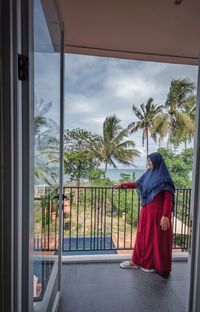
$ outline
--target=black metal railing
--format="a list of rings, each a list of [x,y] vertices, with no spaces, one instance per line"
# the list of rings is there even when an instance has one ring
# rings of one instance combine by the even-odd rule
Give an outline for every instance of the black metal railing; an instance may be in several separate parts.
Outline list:
[[[121,250],[131,250],[134,246],[140,207],[140,203],[137,191],[132,189],[114,190],[109,187],[65,187],[63,191],[66,196],[63,203],[63,253],[70,254],[90,252],[99,253],[111,252],[115,253]],[[175,208],[173,220],[173,248],[182,251],[187,251],[190,245],[190,209],[191,189],[176,189],[175,204]],[[41,204],[41,232],[35,231],[34,250],[57,251],[58,234],[58,222],[57,203],[50,194]],[[37,223],[35,219],[35,229]]]
[[[54,191],[44,195],[40,197],[36,197],[34,200],[35,207],[34,208],[34,247],[34,251],[40,251],[55,252],[58,248],[58,244],[59,240],[58,237],[59,229],[58,206],[58,200],[54,196],[56,191]]]
[[[133,230],[137,227],[139,204],[137,194],[135,190],[113,190],[112,188],[104,187],[82,187],[76,188],[70,187],[63,190],[68,197],[68,209],[65,210],[65,204],[64,207],[63,230],[63,251],[97,251],[131,249],[133,244]]]

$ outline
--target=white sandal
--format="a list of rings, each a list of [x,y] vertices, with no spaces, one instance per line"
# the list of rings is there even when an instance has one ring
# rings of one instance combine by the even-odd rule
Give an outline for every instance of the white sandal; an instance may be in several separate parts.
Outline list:
[[[157,272],[153,269],[148,269],[141,267],[140,268],[141,270],[147,273],[152,273]]]
[[[132,265],[130,261],[124,261],[120,264],[120,268],[127,269],[139,269],[139,266],[135,264]]]

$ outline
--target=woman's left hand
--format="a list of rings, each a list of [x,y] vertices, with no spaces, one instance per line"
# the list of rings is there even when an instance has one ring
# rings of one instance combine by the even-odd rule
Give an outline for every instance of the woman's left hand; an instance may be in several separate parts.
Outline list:
[[[164,216],[162,216],[160,223],[161,227],[163,231],[167,230],[170,226],[169,218]]]

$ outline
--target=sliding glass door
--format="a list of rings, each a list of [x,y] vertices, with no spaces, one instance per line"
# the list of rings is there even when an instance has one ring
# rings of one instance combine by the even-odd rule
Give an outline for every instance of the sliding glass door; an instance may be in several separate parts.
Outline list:
[[[62,146],[63,130],[63,107],[62,86],[63,82],[61,73],[63,56],[61,52],[62,31],[59,19],[54,5],[54,1],[46,1],[34,0],[34,88],[34,96],[33,100],[34,108],[34,208],[33,219],[34,217],[33,250],[34,259],[33,268],[33,289],[34,311],[52,311],[59,299],[61,263],[61,251],[62,197],[62,156],[63,150]]]

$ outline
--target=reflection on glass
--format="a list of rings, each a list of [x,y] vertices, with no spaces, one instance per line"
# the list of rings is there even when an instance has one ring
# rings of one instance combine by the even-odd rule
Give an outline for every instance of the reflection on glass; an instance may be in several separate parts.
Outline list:
[[[58,212],[58,198],[59,172],[59,146],[60,142],[59,137],[59,125],[60,113],[59,109],[60,97],[60,53],[55,51],[51,40],[42,6],[40,0],[35,0],[34,3],[34,137],[35,141],[34,150],[34,177],[35,175],[34,188],[34,254],[33,295],[36,307],[37,303],[42,303],[46,294],[47,289],[57,285],[58,259],[58,249],[59,239],[58,235],[59,231],[58,224],[59,217]],[[38,305],[36,310],[45,311],[43,306],[39,310]],[[54,280],[51,279],[54,275]]]

